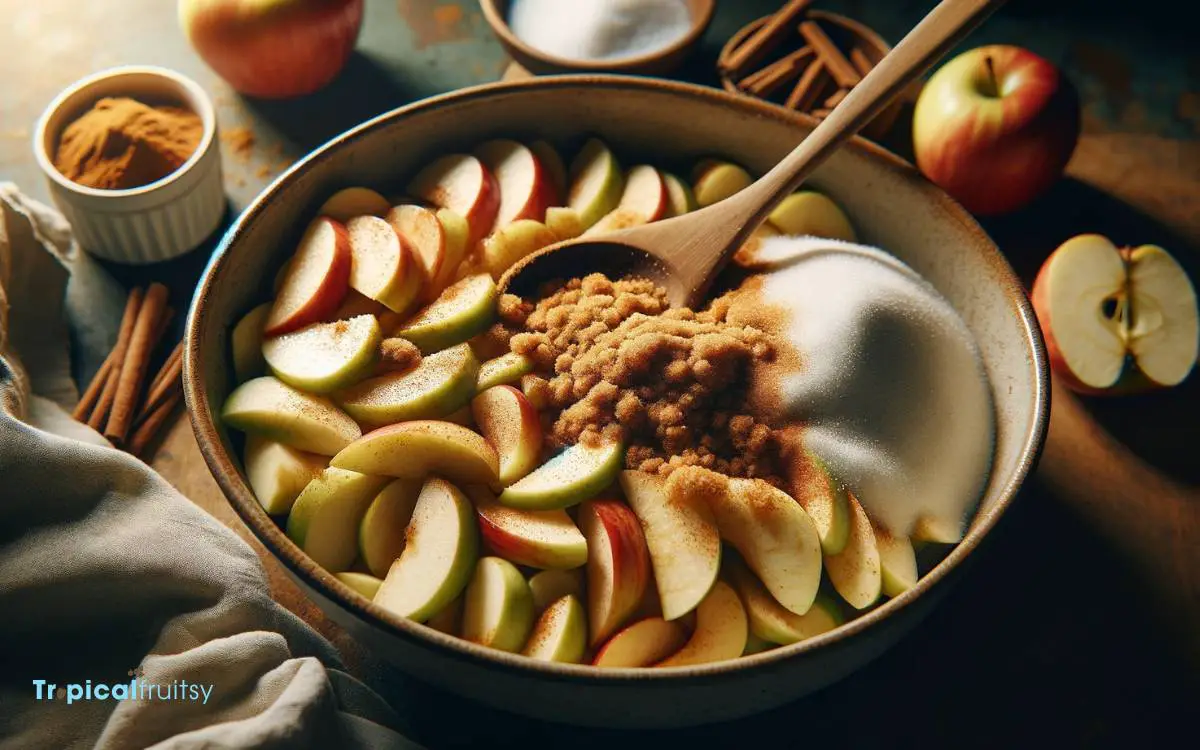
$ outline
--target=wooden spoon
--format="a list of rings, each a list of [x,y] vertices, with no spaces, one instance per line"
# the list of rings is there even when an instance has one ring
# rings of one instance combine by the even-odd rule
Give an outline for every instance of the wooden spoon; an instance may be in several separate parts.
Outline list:
[[[842,144],[867,124],[909,85],[1000,6],[1004,0],[943,0],[871,71],[796,148],[762,178],[734,196],[696,212],[597,237],[581,238],[552,245],[523,259],[508,270],[501,279],[500,290],[526,297],[534,296],[544,283],[600,272],[612,277],[633,275],[648,277],[665,287],[672,305],[694,307],[703,301],[714,278],[743,243],[781,201],[797,189],[808,175]]]

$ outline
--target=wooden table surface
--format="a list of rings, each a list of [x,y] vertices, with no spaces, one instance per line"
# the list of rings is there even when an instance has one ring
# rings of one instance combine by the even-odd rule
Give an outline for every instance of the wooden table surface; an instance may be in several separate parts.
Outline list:
[[[182,492],[239,533],[262,554],[275,597],[339,645],[353,667],[392,699],[415,737],[431,747],[561,741],[592,748],[617,742],[742,746],[788,736],[788,745],[972,747],[1052,746],[1079,747],[1157,746],[1191,728],[1186,716],[1195,706],[1200,655],[1200,377],[1173,391],[1134,398],[1078,400],[1056,384],[1050,434],[1039,471],[987,545],[975,556],[971,572],[924,626],[877,662],[816,696],[748,720],[665,735],[576,730],[506,716],[441,693],[378,665],[303,597],[240,522],[203,466],[186,418],[181,413],[164,436],[151,463]],[[21,4],[0,0],[9,23],[0,28],[0,72],[7,84],[0,100],[0,179],[11,179],[38,198],[46,194],[27,147],[30,128],[42,106],[67,83],[98,68],[131,61],[164,64],[196,77],[214,96],[222,129],[246,127],[256,138],[249,150],[222,144],[232,215],[293,159],[360,120],[419,97],[499,77],[507,64],[471,1],[367,0],[367,24],[347,72],[326,91],[295,103],[244,101],[206,70],[187,48],[175,24],[173,4],[162,0],[124,0],[120,5],[49,0]],[[1122,243],[1158,242],[1173,251],[1200,278],[1200,58],[1164,0],[1138,2],[1013,2],[970,41],[1019,43],[1052,58],[1078,84],[1085,104],[1084,136],[1062,183],[1031,208],[985,225],[1026,281],[1057,243],[1078,232],[1099,231]],[[819,4],[864,20],[894,42],[933,2],[848,0]],[[701,56],[683,77],[711,84],[711,62],[726,35],[777,5],[767,0],[723,1]],[[181,306],[213,249],[211,243],[184,258],[149,269],[110,268],[128,284],[167,277]],[[887,144],[906,155],[906,134],[900,128]],[[76,369],[84,378],[97,363],[81,356]]]

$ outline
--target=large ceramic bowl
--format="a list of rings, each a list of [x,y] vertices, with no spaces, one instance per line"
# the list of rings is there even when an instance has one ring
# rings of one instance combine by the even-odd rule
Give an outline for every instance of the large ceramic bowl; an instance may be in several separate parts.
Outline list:
[[[561,77],[478,87],[420,102],[374,119],[337,138],[298,163],[265,191],[230,229],[200,285],[189,316],[185,354],[186,392],[196,436],[214,476],[241,517],[323,610],[369,648],[405,672],[458,693],[515,712],[563,722],[622,727],[677,726],[730,719],[774,707],[836,681],[881,654],[921,620],[944,595],[977,548],[994,529],[1037,460],[1048,418],[1047,365],[1034,314],[1012,270],[971,217],[908,164],[865,141],[853,141],[816,172],[811,182],[843,204],[864,241],[887,248],[927,278],[955,305],[979,342],[993,391],[998,429],[994,467],[982,505],[964,540],[911,590],[823,636],[739,660],[696,667],[659,670],[608,670],[542,663],[471,644],[385,612],[313,564],[256,503],[239,464],[236,438],[215,417],[233,385],[228,351],[230,325],[267,295],[271,279],[318,205],[337,188],[355,184],[398,185],[429,159],[499,135],[577,143],[583,133],[597,133],[627,156],[682,167],[705,155],[721,154],[764,172],[810,131],[814,121],[781,109],[704,87],[620,77]]]

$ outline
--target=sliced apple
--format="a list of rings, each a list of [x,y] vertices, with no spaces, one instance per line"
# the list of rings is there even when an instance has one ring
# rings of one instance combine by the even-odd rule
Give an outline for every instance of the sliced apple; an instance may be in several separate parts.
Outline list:
[[[580,506],[577,520],[587,542],[588,557],[586,566],[588,615],[591,645],[599,645],[624,624],[641,602],[650,580],[650,562],[644,536],[638,519],[624,503],[614,499],[588,500]]]
[[[529,580],[529,584],[534,600],[535,608],[539,613],[552,603],[565,596],[570,595],[584,601],[584,568],[573,568],[571,569],[552,569],[542,570],[534,574]]]
[[[777,647],[778,644],[772,643],[759,637],[751,630],[747,638],[747,642],[742,655],[748,656],[767,651]]]
[[[839,554],[825,557],[825,566],[831,583],[844,600],[857,609],[865,609],[877,601],[881,593],[882,580],[880,556],[872,524],[858,501],[850,493],[851,513],[851,526],[849,539],[844,550]]]
[[[546,172],[554,189],[554,198],[549,204],[554,205],[565,198],[567,193],[567,174],[565,165],[557,149],[545,140],[536,140],[529,144],[529,148],[537,157]]]
[[[425,623],[428,627],[450,635],[459,636],[462,629],[462,619],[464,604],[464,598],[461,594],[456,597],[446,606],[428,619]]]
[[[687,629],[679,622],[653,617],[635,622],[614,635],[598,650],[592,666],[612,668],[638,668],[651,666],[663,660],[683,647],[688,638]]]
[[[248,434],[245,441],[244,464],[247,479],[258,501],[269,514],[277,515],[289,512],[295,499],[309,482],[322,471],[327,463],[326,458],[298,450],[253,434]]]
[[[467,404],[443,418],[445,421],[475,430],[474,420],[471,412],[469,404]]]
[[[585,230],[582,220],[577,211],[568,207],[549,207],[545,215],[545,225],[556,237],[557,241],[564,241],[581,236]]]
[[[526,374],[520,378],[520,388],[532,405],[540,411],[547,409],[550,404],[550,394],[548,381],[540,376],[532,374]]]
[[[386,214],[391,205],[383,195],[369,188],[356,186],[341,189],[328,198],[317,211],[318,215],[328,216],[338,222],[345,223],[356,217],[363,216],[372,216],[381,217]]]
[[[464,590],[471,578],[478,554],[478,533],[473,509],[468,499],[453,485],[441,478],[431,477],[424,482],[406,532],[407,542],[401,555],[392,565],[374,600],[376,604],[401,616],[420,622],[424,622],[450,605]]]
[[[254,308],[244,315],[233,328],[231,334],[231,353],[236,382],[240,383],[263,374],[265,370],[265,362],[262,351],[263,333],[267,316],[271,307],[271,303],[264,303]]]
[[[421,481],[412,479],[396,479],[384,486],[373,499],[364,514],[358,530],[358,552],[361,559],[371,573],[382,578],[386,576],[392,564],[402,554],[406,541],[406,529],[412,517],[422,486]]]
[[[499,482],[507,487],[529,474],[538,465],[542,448],[543,433],[540,416],[521,391],[509,385],[493,386],[471,400],[472,415],[479,430],[497,451],[499,458]]]
[[[365,380],[340,392],[336,397],[343,409],[362,425],[368,428],[376,428],[403,421],[444,418],[469,403],[475,391],[479,365],[470,347],[464,343],[423,357],[417,367],[406,372],[388,373]]]
[[[636,165],[626,173],[624,191],[617,207],[644,215],[648,222],[657,221],[666,215],[669,205],[668,189],[662,175],[654,167],[647,165]]]
[[[818,594],[808,612],[802,615],[795,614],[781,606],[740,558],[731,555],[725,563],[732,583],[740,596],[747,614],[751,633],[774,644],[785,645],[798,642],[832,630],[844,621],[837,604],[822,594]]]
[[[788,488],[791,494],[804,508],[816,528],[824,555],[838,554],[844,549],[849,538],[851,515],[850,504],[846,490],[832,475],[826,463],[817,455],[801,447],[797,447],[795,456],[789,455],[788,462],[791,468]]]
[[[312,324],[298,330],[266,340],[263,345],[264,358],[275,376],[284,382],[308,392],[324,394],[358,381],[374,370],[381,337],[378,321],[371,315],[362,315],[347,321]]]
[[[388,308],[376,301],[351,288],[347,293],[341,305],[329,315],[325,322],[333,322],[341,320],[347,320],[363,315],[373,315],[376,319],[388,312]]]
[[[893,598],[916,585],[918,578],[918,567],[914,548],[909,538],[894,536],[880,529],[875,529],[875,537],[880,560],[881,578],[881,591],[886,597]]]
[[[674,620],[692,610],[704,599],[718,575],[721,558],[721,541],[714,516],[703,496],[690,493],[667,494],[665,477],[636,471],[622,471],[618,480],[627,501],[641,523],[649,552],[664,620]]]
[[[527,219],[542,222],[547,207],[557,202],[557,193],[550,175],[540,160],[532,150],[519,142],[507,139],[496,139],[484,143],[477,147],[474,153],[493,174],[499,187],[500,201],[495,222],[489,231],[496,231],[518,220]]]
[[[435,213],[442,227],[445,239],[444,252],[441,268],[437,277],[433,279],[429,298],[434,298],[456,279],[470,248],[470,225],[461,215],[451,209],[439,208]]]
[[[400,236],[388,221],[375,216],[362,216],[352,219],[346,226],[352,257],[352,265],[349,282],[352,289],[394,311],[404,312],[412,307],[426,281],[426,276],[408,242]]]
[[[624,460],[624,446],[615,442],[601,442],[594,444],[581,443],[571,446],[520,480],[504,489],[499,498],[500,503],[511,507],[535,510],[544,510],[569,507],[596,495],[614,482]]]
[[[511,508],[498,504],[488,489],[478,486],[469,487],[468,493],[475,505],[482,537],[492,552],[516,564],[540,569],[567,569],[578,568],[586,563],[588,555],[587,542],[570,516],[564,510],[532,511]]]
[[[336,577],[350,588],[369,600],[374,598],[383,582],[380,578],[372,575],[358,572],[347,571],[337,573]]]
[[[499,279],[507,269],[527,256],[559,241],[559,237],[546,226],[538,221],[527,219],[522,219],[505,226],[483,241],[483,261],[494,279]]]
[[[678,651],[654,665],[658,667],[675,667],[711,663],[740,657],[745,649],[748,633],[747,617],[741,601],[733,589],[723,581],[718,580],[696,610],[696,626],[686,644]]]
[[[351,417],[326,398],[302,392],[273,377],[265,376],[243,383],[230,394],[222,408],[222,419],[226,425],[240,431],[261,436],[303,451],[329,456],[337,453],[361,437],[361,430]]]
[[[522,654],[536,660],[574,664],[582,662],[587,646],[587,621],[583,606],[575,596],[567,595],[557,600],[542,612],[535,623]]]
[[[568,198],[568,206],[577,212],[585,229],[596,223],[600,218],[615,209],[619,203],[624,189],[623,174],[617,159],[604,143],[594,138],[587,141],[571,165]]]
[[[480,365],[476,385],[477,392],[481,393],[490,388],[500,385],[519,383],[522,377],[533,370],[534,363],[529,357],[514,352],[510,352],[484,362]]]
[[[450,209],[465,219],[471,228],[467,246],[472,246],[484,236],[494,224],[500,204],[500,191],[494,176],[477,157],[461,154],[449,154],[438,159],[421,171],[409,185],[408,192],[436,207]]]
[[[463,484],[485,484],[494,487],[498,482],[498,460],[495,450],[482,436],[462,426],[442,421],[413,421],[384,427],[371,432],[350,444],[333,457],[331,464],[338,467],[370,474],[406,478],[421,478],[431,475],[438,475]]]
[[[937,517],[930,515],[924,515],[918,518],[912,529],[911,538],[913,542],[949,545],[961,542],[965,533],[965,523],[961,520],[956,521],[942,517]]]
[[[314,562],[330,572],[341,572],[350,568],[356,558],[358,529],[369,504],[386,483],[387,479],[328,466],[307,485],[296,499],[287,520],[287,534]]]
[[[582,236],[588,237],[600,235],[643,225],[649,222],[649,217],[637,211],[625,208],[618,208],[605,215],[585,231]]]
[[[399,329],[395,334],[411,341],[427,354],[462,343],[486,329],[495,320],[497,289],[492,278],[486,274],[477,274],[463,279],[445,289],[435,301],[418,312]]]
[[[321,320],[340,305],[348,289],[352,262],[348,236],[343,225],[326,217],[320,217],[310,225],[303,236],[282,280],[275,300],[268,314],[263,333],[268,337],[292,331]]]
[[[721,161],[706,161],[697,168],[693,188],[698,207],[705,207],[721,201],[741,191],[753,183],[753,179],[745,169],[735,164]]]
[[[695,196],[691,188],[681,179],[677,176],[672,174],[664,174],[663,179],[666,187],[668,201],[667,216],[680,216],[695,210],[698,208]]]
[[[843,210],[831,199],[821,193],[806,190],[797,192],[784,199],[770,214],[768,218],[769,222],[784,234],[792,236],[811,236],[856,242],[856,235],[854,229]]]
[[[479,560],[465,593],[461,638],[499,650],[511,652],[519,651],[528,639],[535,617],[532,596],[529,587],[519,570],[508,561],[498,557],[484,557]]]
[[[415,295],[426,302],[438,292],[432,289],[434,280],[443,277],[447,263],[447,239],[445,229],[434,210],[411,204],[404,204],[393,207],[386,216],[386,223],[411,251],[420,269],[420,288]]]

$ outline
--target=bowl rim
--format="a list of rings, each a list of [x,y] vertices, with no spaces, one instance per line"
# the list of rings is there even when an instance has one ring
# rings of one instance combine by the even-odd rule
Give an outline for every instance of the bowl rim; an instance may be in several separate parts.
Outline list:
[[[617,73],[634,71],[663,61],[697,43],[706,31],[715,13],[716,0],[701,0],[700,14],[691,17],[691,26],[687,33],[669,45],[655,50],[637,55],[607,60],[591,60],[562,57],[541,50],[528,44],[517,36],[501,13],[496,0],[479,0],[482,14],[494,33],[500,38],[504,45],[516,50],[525,56],[539,61],[545,65],[576,72]]]
[[[1031,304],[1014,271],[973,217],[911,164],[875,143],[856,137],[845,146],[880,160],[886,168],[908,179],[918,180],[945,213],[993,251],[990,259],[1024,329],[1023,340],[1028,346],[1034,371],[1032,424],[1022,437],[1015,473],[998,491],[998,500],[989,511],[979,511],[964,538],[912,588],[830,631],[804,641],[736,659],[704,665],[650,669],[626,668],[609,669],[544,662],[470,643],[383,610],[316,565],[289,539],[253,496],[222,445],[198,367],[205,357],[200,349],[201,329],[207,324],[205,304],[218,269],[245,226],[255,220],[282,186],[336,149],[412,114],[524,90],[576,90],[581,87],[665,92],[727,106],[787,124],[816,127],[815,118],[771,104],[695,84],[627,76],[581,74],[483,84],[411,103],[373,118],[335,137],[294,164],[264,189],[228,229],[206,267],[189,310],[184,342],[184,390],[196,440],[213,476],[234,509],[263,545],[311,590],[374,629],[382,629],[414,645],[463,662],[483,661],[475,666],[540,678],[593,686],[710,680],[779,668],[780,663],[864,636],[894,615],[917,604],[918,600],[953,574],[997,524],[1040,458],[1048,427],[1050,403],[1049,370],[1044,342]]]

